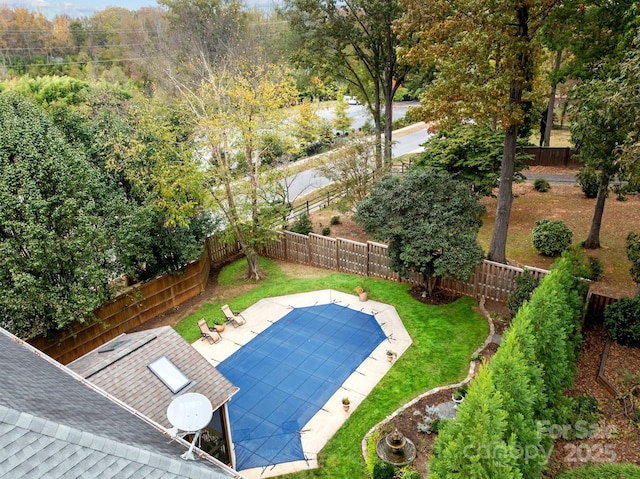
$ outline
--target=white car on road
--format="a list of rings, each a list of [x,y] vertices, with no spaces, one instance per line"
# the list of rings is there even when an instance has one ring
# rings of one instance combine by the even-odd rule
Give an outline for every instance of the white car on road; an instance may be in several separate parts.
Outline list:
[[[354,96],[344,96],[343,99],[347,104],[352,105],[360,105],[360,103],[358,99]]]

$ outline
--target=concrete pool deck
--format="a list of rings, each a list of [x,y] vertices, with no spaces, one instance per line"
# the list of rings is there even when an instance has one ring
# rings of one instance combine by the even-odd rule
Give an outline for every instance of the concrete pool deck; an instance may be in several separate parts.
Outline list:
[[[263,299],[241,313],[248,323],[237,328],[227,325],[222,335],[222,341],[212,344],[205,340],[198,340],[192,345],[215,367],[255,337],[295,308],[334,303],[359,311],[373,315],[387,338],[357,368],[325,404],[302,429],[301,440],[306,460],[285,463],[239,471],[249,479],[275,476],[318,467],[317,454],[393,365],[386,359],[386,350],[392,350],[398,358],[406,351],[412,341],[394,307],[387,304],[371,300],[360,302],[357,296],[332,290],[323,290]],[[346,396],[350,397],[351,411],[347,413],[343,410],[341,399]]]

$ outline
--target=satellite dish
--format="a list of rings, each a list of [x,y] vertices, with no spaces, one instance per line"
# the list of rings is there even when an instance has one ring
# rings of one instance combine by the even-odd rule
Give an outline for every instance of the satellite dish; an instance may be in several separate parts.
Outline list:
[[[209,424],[213,415],[212,405],[208,398],[201,394],[197,393],[187,393],[173,399],[167,409],[167,416],[169,421],[174,427],[174,433],[180,430],[187,434],[191,432],[194,436],[189,450],[181,456],[184,459],[189,459],[194,460],[193,449],[202,429]]]

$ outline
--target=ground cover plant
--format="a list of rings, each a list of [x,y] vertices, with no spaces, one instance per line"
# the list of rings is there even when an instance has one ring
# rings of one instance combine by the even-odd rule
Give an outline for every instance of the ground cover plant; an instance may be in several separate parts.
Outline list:
[[[218,283],[223,289],[231,284],[246,291],[238,295],[219,298],[187,316],[175,328],[187,341],[194,341],[200,336],[196,321],[204,316],[210,320],[219,313],[221,304],[229,303],[233,310],[241,311],[262,298],[329,288],[353,294],[355,286],[363,286],[368,292],[369,298],[394,305],[413,340],[412,346],[398,360],[372,392],[359,406],[321,452],[318,459],[322,467],[286,476],[292,478],[367,478],[360,442],[369,429],[400,406],[420,394],[438,385],[454,383],[465,377],[472,353],[488,335],[488,326],[485,320],[473,310],[477,302],[470,298],[462,298],[448,305],[432,306],[414,300],[409,293],[410,285],[352,275],[322,271],[312,277],[297,278],[286,273],[276,263],[266,259],[261,259],[261,269],[265,274],[265,279],[258,283],[243,278],[246,265],[241,259],[219,272]]]
[[[557,476],[557,479],[606,479],[635,478],[640,477],[640,467],[632,464],[599,464],[597,465],[590,465],[572,470],[564,471]]]

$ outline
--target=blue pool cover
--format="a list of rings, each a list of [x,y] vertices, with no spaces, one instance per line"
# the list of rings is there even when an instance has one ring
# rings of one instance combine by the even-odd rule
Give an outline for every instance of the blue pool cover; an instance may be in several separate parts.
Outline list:
[[[300,438],[300,430],[317,412],[355,370],[386,337],[373,316],[332,303],[328,304],[294,309],[220,364],[217,369],[241,390],[229,402],[229,414],[236,451],[237,469],[240,470],[305,459]]]

